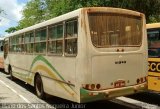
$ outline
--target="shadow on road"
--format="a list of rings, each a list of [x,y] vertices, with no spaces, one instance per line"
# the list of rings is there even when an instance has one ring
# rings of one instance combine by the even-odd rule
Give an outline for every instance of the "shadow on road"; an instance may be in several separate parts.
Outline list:
[[[51,96],[49,96],[45,101],[51,105],[52,105],[58,109],[66,109],[68,106],[69,108],[70,109],[131,109],[128,107],[126,107],[122,105],[118,104],[116,104],[108,100],[96,101],[97,102],[85,103],[80,103],[82,104],[77,103],[62,99],[57,97]],[[63,108],[64,106],[65,108]]]
[[[154,92],[148,91],[146,92],[140,93],[128,96],[127,97],[138,100],[144,102],[151,104],[153,104],[159,106],[160,106],[160,94]]]

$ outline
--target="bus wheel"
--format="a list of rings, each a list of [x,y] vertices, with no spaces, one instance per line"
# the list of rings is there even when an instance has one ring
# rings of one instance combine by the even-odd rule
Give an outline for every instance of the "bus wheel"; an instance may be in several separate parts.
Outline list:
[[[45,97],[45,93],[44,92],[42,80],[40,76],[41,75],[37,75],[35,79],[36,79],[35,82],[35,86],[36,94],[40,99],[44,99]]]
[[[9,73],[12,81],[16,80],[15,79],[15,77],[13,76],[11,67],[9,67],[8,73]]]

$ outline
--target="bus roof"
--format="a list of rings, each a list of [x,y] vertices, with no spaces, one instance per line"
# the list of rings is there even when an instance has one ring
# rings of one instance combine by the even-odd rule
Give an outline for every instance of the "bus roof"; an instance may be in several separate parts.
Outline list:
[[[148,24],[146,25],[147,29],[156,28],[158,28],[159,27],[160,29],[160,23],[150,23],[152,24]]]
[[[68,19],[75,18],[73,17],[78,17],[80,13],[85,12],[85,11],[88,12],[104,12],[102,11],[106,12],[106,11],[115,13],[126,14],[130,15],[139,16],[143,15],[142,13],[126,9],[119,8],[105,7],[88,7],[86,8],[81,8],[65,14],[59,16],[43,22],[41,23],[36,24],[32,26],[22,29],[10,34],[6,35],[5,38],[16,35],[26,32],[28,32],[34,30],[38,28],[44,27],[48,25],[49,25],[63,21],[67,20]]]

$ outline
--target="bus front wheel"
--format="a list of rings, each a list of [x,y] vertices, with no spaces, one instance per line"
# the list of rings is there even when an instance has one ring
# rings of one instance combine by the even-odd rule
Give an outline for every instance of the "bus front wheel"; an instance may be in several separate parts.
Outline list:
[[[35,86],[36,94],[40,99],[44,99],[45,97],[45,93],[44,92],[42,80],[40,75],[37,75],[35,79],[36,79],[35,82]]]

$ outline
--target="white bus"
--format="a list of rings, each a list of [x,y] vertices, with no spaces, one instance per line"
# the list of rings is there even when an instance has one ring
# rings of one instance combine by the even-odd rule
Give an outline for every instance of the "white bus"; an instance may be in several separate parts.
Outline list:
[[[0,70],[3,71],[4,69],[4,55],[3,57],[4,53],[3,50],[4,38],[1,37],[0,40]]]
[[[119,96],[133,94],[145,90],[146,88],[147,64],[147,45],[145,16],[141,13],[129,10],[123,9],[103,7],[92,7],[88,8],[82,8],[38,24],[18,31],[14,33],[7,35],[5,39],[5,71],[10,73],[11,77],[14,79],[15,77],[35,87],[37,96],[40,98],[44,98],[46,93],[52,95],[76,102],[80,103],[83,102],[88,102],[111,98]]]

